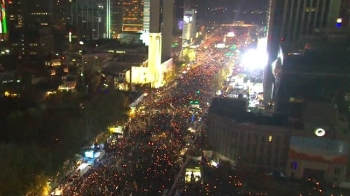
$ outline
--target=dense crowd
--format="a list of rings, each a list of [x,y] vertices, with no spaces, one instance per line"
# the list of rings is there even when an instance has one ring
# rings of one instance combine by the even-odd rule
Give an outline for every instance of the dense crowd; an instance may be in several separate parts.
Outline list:
[[[70,183],[65,189],[64,195],[132,195],[161,195],[166,190],[171,188],[180,170],[180,166],[178,162],[179,153],[182,148],[187,145],[185,138],[188,133],[188,129],[192,114],[189,111],[188,107],[191,100],[198,100],[204,112],[214,93],[211,84],[211,79],[220,68],[225,61],[223,55],[214,53],[210,50],[199,53],[197,64],[193,65],[182,77],[177,79],[170,87],[151,92],[144,98],[140,104],[144,111],[137,113],[135,117],[129,122],[124,133],[124,138],[119,140],[119,142],[105,146],[107,156],[80,178]],[[197,113],[195,119],[197,119],[203,114]]]

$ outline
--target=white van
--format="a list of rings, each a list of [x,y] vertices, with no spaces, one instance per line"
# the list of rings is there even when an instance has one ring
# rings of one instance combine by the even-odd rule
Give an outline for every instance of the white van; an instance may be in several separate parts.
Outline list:
[[[87,163],[83,163],[76,169],[75,173],[79,175],[79,176],[83,176],[91,167],[91,165]]]

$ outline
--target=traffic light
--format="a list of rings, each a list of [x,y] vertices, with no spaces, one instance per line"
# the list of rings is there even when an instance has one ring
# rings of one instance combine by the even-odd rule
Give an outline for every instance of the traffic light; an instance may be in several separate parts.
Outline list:
[[[200,94],[200,90],[198,90],[197,89],[196,94]]]

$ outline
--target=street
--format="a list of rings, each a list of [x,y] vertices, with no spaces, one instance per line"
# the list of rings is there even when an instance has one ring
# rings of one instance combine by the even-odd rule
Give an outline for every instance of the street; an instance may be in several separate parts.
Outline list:
[[[135,116],[130,120],[124,133],[124,138],[118,142],[105,147],[107,154],[105,158],[98,164],[97,164],[79,179],[75,180],[68,185],[61,185],[65,187],[64,195],[155,195],[159,195],[165,191],[171,189],[175,179],[181,168],[178,161],[180,150],[189,143],[185,138],[188,134],[188,129],[194,122],[199,120],[202,115],[202,111],[206,111],[211,99],[214,95],[214,89],[212,89],[211,80],[221,67],[222,63],[226,63],[223,55],[212,51],[205,50],[198,54],[199,61],[184,73],[182,78],[176,80],[176,84],[164,89],[158,89],[148,93],[139,104],[139,109]],[[195,112],[190,106],[190,101],[196,101],[201,109]],[[209,38],[208,43],[212,42]]]

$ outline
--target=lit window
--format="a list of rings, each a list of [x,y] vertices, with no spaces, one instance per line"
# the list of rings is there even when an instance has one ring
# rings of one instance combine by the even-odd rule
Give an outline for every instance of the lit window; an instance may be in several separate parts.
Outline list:
[[[271,142],[272,142],[273,137],[271,136],[269,136],[268,141]]]

